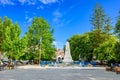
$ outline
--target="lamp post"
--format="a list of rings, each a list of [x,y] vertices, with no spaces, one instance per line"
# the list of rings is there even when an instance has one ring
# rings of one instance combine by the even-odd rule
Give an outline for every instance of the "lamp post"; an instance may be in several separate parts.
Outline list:
[[[40,41],[39,46],[40,50],[39,55],[39,64],[40,66],[41,56],[41,46],[42,38],[40,38],[39,43]]]

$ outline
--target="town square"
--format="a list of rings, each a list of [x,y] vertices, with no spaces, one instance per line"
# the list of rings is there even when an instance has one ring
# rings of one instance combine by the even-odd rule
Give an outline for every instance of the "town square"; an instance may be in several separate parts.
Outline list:
[[[120,80],[120,4],[120,0],[0,0],[0,80]]]

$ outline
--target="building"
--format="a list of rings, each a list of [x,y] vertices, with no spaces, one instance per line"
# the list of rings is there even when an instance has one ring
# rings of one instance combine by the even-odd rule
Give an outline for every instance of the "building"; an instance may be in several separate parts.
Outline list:
[[[56,61],[61,62],[62,62],[62,61],[64,58],[64,51],[61,49],[57,49],[56,52]]]

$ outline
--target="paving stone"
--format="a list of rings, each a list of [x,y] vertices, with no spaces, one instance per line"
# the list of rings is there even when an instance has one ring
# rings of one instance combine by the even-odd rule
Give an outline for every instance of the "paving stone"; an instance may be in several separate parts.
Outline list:
[[[92,70],[94,69],[88,70],[89,69],[84,70],[80,69],[62,69],[52,68],[49,68],[45,69],[20,69],[8,70],[0,71],[0,80],[120,80],[120,74],[117,75],[115,72],[107,72],[103,69],[98,69]]]

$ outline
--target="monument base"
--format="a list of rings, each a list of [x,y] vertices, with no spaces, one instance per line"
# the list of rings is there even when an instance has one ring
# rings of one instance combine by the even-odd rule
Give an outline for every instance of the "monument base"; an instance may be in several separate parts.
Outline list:
[[[64,64],[73,64],[73,61],[63,61]]]
[[[73,60],[71,58],[67,58],[63,60],[63,63],[68,64],[72,64],[73,62]]]
[[[62,63],[56,65],[59,67],[64,67],[73,66],[74,65],[73,62],[69,62],[69,63],[62,62]]]

